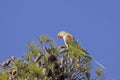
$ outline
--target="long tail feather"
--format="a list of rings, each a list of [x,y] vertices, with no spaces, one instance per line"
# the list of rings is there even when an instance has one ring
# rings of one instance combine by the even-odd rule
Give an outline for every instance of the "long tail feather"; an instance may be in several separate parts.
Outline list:
[[[94,62],[104,69],[106,68],[100,63],[92,57],[90,55],[86,54],[85,55],[90,57]]]
[[[93,61],[104,69],[106,68],[103,66],[103,65],[93,58],[92,59]]]

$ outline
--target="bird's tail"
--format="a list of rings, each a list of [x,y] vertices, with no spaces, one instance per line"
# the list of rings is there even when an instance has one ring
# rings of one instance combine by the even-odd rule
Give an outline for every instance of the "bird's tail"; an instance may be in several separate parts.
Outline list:
[[[103,65],[93,58],[91,59],[97,64],[104,69],[106,68],[103,66]]]
[[[92,57],[90,55],[86,54],[85,55],[89,57],[97,64],[104,69],[106,68],[102,65],[102,64]]]

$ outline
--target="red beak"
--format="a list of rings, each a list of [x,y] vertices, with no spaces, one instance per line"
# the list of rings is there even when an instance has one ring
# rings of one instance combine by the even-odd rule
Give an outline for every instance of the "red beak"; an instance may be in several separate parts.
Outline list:
[[[58,33],[57,38],[62,38],[62,35],[61,37]]]

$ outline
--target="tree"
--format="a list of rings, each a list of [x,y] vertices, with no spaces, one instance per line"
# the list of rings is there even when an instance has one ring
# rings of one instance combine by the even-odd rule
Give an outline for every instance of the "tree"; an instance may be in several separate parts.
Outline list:
[[[90,57],[85,55],[79,54],[82,52],[80,48],[78,48],[78,45],[74,44],[68,49],[62,48],[58,48],[54,43],[52,39],[45,35],[43,35],[38,37],[39,41],[39,44],[35,42],[33,42],[27,43],[27,45],[28,51],[24,57],[16,58],[13,56],[11,56],[11,58],[3,62],[2,63],[2,68],[0,72],[0,80],[103,80],[103,70],[104,69],[100,68],[94,70],[95,75],[91,75],[94,73],[91,73],[92,67],[91,63],[92,61]]]

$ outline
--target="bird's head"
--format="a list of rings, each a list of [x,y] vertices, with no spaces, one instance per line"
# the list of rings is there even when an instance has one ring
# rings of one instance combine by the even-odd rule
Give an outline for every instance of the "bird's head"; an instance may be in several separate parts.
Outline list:
[[[62,38],[64,41],[68,40],[72,41],[73,40],[73,36],[69,33],[64,31],[60,31],[57,35],[58,38]]]
[[[57,34],[57,38],[63,38],[66,34],[67,36],[67,32],[63,31],[61,31]]]

